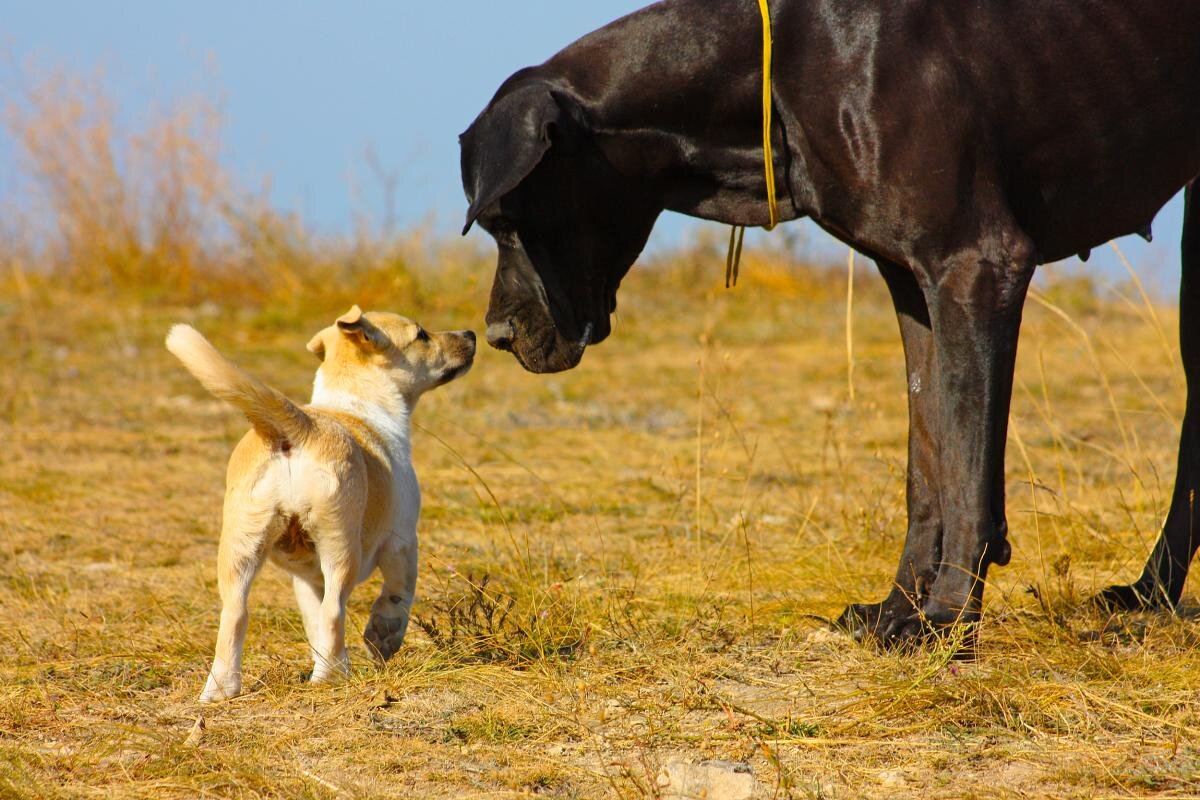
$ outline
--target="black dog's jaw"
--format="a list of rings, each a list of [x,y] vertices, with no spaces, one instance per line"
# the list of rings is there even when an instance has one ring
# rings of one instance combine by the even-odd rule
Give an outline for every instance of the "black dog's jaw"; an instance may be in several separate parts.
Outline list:
[[[879,0],[842,4],[819,0],[774,0],[774,168],[783,219],[805,215],[877,263],[893,296],[904,344],[909,391],[908,535],[891,594],[880,604],[851,606],[843,620],[866,638],[901,645],[962,622],[973,630],[980,617],[988,568],[1007,561],[1003,457],[1018,335],[1025,293],[1037,265],[1085,251],[1114,237],[1143,230],[1163,203],[1200,174],[1200,4],[1190,0],[1087,3],[901,3]],[[746,0],[666,0],[583,38],[545,63],[510,79],[463,137],[463,175],[471,212],[497,239],[501,256],[488,319],[499,345],[512,349],[527,368],[539,371],[574,366],[586,324],[592,344],[606,337],[616,290],[663,208],[740,225],[767,222],[762,158],[758,8]],[[1183,253],[1180,332],[1189,392],[1174,497],[1162,538],[1139,583],[1105,593],[1107,602],[1125,607],[1176,603],[1200,537],[1194,493],[1200,477],[1200,212],[1189,196]],[[1122,31],[1121,57],[1112,56],[1111,32]]]

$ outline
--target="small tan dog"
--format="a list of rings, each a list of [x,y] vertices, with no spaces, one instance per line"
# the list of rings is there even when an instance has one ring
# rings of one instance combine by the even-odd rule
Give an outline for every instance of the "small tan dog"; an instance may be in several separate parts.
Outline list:
[[[165,343],[207,390],[241,410],[253,426],[234,449],[229,462],[218,561],[218,578],[222,607],[214,661],[200,700],[207,702],[238,696],[242,688],[241,658],[247,625],[247,597],[253,579],[267,558],[290,573],[314,661],[312,681],[322,681],[347,672],[349,664],[345,643],[345,610],[350,591],[379,567],[383,577],[382,591],[374,603],[363,638],[379,659],[390,659],[404,639],[415,590],[420,489],[410,460],[409,417],[421,394],[467,373],[475,356],[475,335],[471,331],[428,333],[412,320],[389,313],[364,313],[356,306],[314,337],[306,347],[323,361],[316,374],[311,405],[302,407],[236,367],[189,325],[175,325]]]

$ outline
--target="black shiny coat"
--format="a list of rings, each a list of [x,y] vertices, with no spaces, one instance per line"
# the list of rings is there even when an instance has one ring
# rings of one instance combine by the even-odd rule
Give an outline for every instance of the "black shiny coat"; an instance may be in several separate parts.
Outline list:
[[[1002,465],[1021,306],[1035,267],[1146,228],[1161,205],[1200,173],[1200,1],[1167,0],[774,0],[773,136],[781,214],[785,220],[805,216],[876,261],[896,301],[908,366],[910,391],[909,532],[893,589],[884,602],[847,608],[845,626],[885,642],[911,641],[956,622],[977,622],[988,565],[1008,562]],[[640,253],[658,214],[665,209],[737,225],[767,223],[761,140],[761,46],[758,7],[754,0],[665,0],[585,36],[544,63],[511,76],[461,139],[469,225],[478,220],[498,241],[499,261],[488,316],[488,338],[534,372],[568,369],[607,334],[619,282]],[[1196,546],[1187,494],[1200,480],[1200,388],[1193,413],[1192,378],[1200,379],[1200,320],[1192,319],[1200,247],[1196,204],[1188,203],[1184,253],[1182,342],[1190,386],[1175,499],[1162,540],[1139,583],[1107,591],[1105,600],[1123,606],[1174,603]]]

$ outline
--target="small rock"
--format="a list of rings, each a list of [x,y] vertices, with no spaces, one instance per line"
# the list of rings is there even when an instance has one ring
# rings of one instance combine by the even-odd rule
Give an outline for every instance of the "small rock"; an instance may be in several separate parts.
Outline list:
[[[671,762],[664,766],[658,775],[657,782],[663,800],[750,800],[757,784],[750,766],[746,763],[707,760],[696,764],[681,762]]]
[[[907,777],[901,770],[884,770],[877,775],[878,782],[883,786],[893,788],[904,787],[907,783]]]
[[[844,641],[845,635],[839,632],[826,627],[818,627],[809,632],[805,640],[811,644],[822,644],[832,642],[836,642],[840,643]]]
[[[838,406],[836,399],[831,396],[819,394],[810,396],[810,406],[815,412],[831,415],[837,410]]]

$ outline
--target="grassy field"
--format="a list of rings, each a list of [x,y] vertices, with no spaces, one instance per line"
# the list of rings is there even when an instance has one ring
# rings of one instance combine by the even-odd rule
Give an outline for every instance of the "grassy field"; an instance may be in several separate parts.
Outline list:
[[[508,356],[485,349],[468,379],[428,396],[416,413],[415,457],[425,493],[417,618],[403,651],[384,669],[373,666],[355,633],[352,678],[341,686],[305,686],[306,647],[287,581],[268,567],[253,591],[244,698],[207,708],[197,705],[217,625],[215,561],[224,460],[246,423],[200,390],[160,345],[170,323],[190,320],[240,363],[297,397],[305,397],[315,364],[303,343],[344,309],[354,292],[300,287],[290,301],[250,302],[201,283],[185,301],[126,290],[66,291],[62,282],[15,269],[5,276],[0,318],[0,797],[655,797],[658,768],[670,760],[728,759],[750,761],[765,798],[1190,796],[1200,791],[1200,630],[1192,620],[1157,615],[1098,616],[1082,602],[1101,586],[1136,575],[1168,503],[1183,390],[1170,309],[1147,306],[1134,289],[1102,292],[1076,280],[1045,283],[1028,306],[1009,444],[1009,513],[1015,554],[1011,566],[993,571],[978,662],[952,663],[938,650],[903,656],[869,651],[824,626],[847,602],[883,596],[902,541],[906,417],[899,338],[878,278],[863,276],[854,305],[854,400],[845,355],[845,276],[751,253],[736,291],[720,289],[720,255],[699,249],[637,269],[626,282],[615,335],[568,375],[528,376]],[[491,272],[487,256],[446,249],[423,267],[384,262],[361,276],[364,306],[406,311],[431,327],[479,326]],[[374,587],[355,591],[350,625],[361,631]]]
[[[1200,630],[1191,588],[1182,615],[1099,616],[1085,600],[1102,586],[1137,575],[1169,502],[1183,389],[1171,308],[1151,306],[1136,286],[1101,289],[1059,273],[1028,302],[1007,460],[1013,564],[992,572],[978,661],[959,664],[937,649],[905,656],[869,651],[826,627],[847,602],[883,597],[903,539],[906,417],[903,366],[895,323],[878,279],[861,268],[852,317],[853,373],[846,356],[846,274],[802,265],[781,253],[748,253],[737,290],[720,289],[724,254],[710,243],[638,266],[624,284],[615,334],[568,374],[535,377],[486,347],[469,377],[426,398],[416,413],[415,458],[425,493],[417,618],[403,651],[381,670],[358,641],[374,585],[353,595],[353,675],[339,686],[306,686],[307,649],[287,581],[268,567],[252,593],[244,698],[213,706],[198,706],[218,621],[215,563],[224,463],[246,423],[202,391],[161,346],[170,323],[191,321],[240,364],[303,399],[316,365],[304,342],[352,304],[407,313],[432,328],[481,327],[494,257],[466,246],[364,226],[344,240],[316,237],[228,179],[218,164],[217,123],[201,104],[122,135],[100,88],[61,77],[34,84],[2,117],[21,154],[20,202],[0,197],[0,797],[654,798],[662,764],[711,758],[750,762],[763,798],[1200,796]]]

